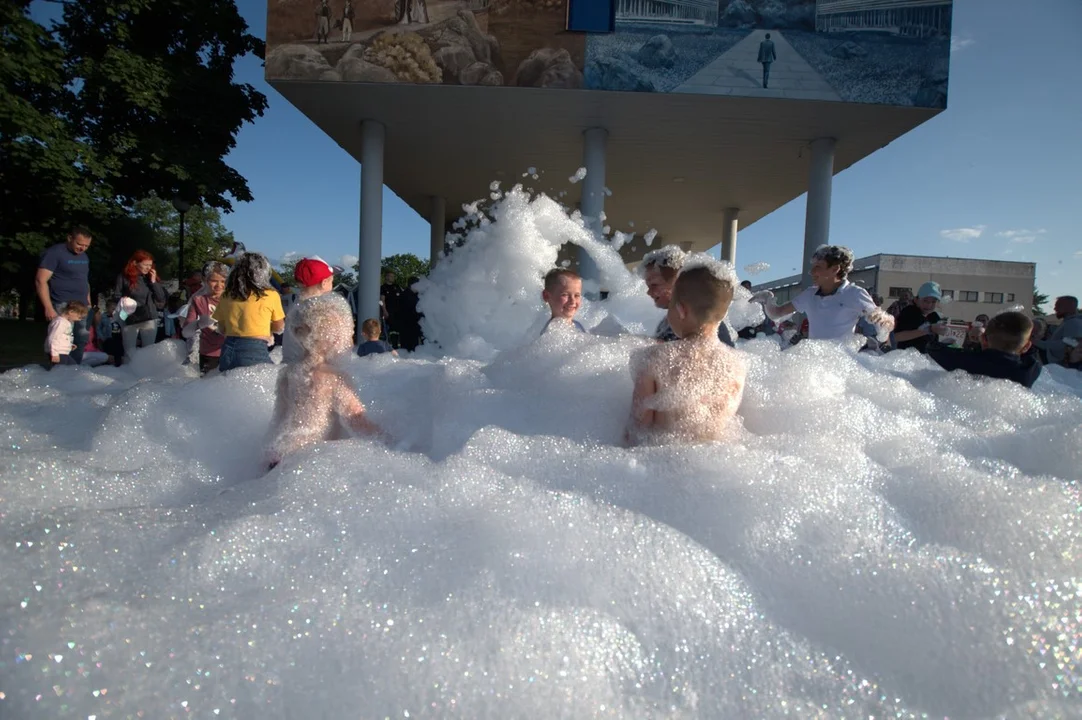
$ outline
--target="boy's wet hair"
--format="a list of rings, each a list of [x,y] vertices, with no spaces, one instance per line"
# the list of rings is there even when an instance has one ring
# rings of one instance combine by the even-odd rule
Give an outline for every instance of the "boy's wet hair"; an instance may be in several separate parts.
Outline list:
[[[706,267],[698,266],[683,270],[677,277],[672,293],[672,302],[682,304],[696,320],[702,324],[722,322],[733,299],[734,287],[730,281],[720,278]]]
[[[225,294],[236,300],[246,301],[252,293],[258,298],[262,298],[271,288],[270,280],[271,276],[271,268],[268,259],[260,253],[245,253],[236,263],[227,278]]]
[[[353,344],[353,315],[346,301],[335,293],[331,293],[303,301],[295,309],[293,330],[295,338],[308,358],[319,343],[333,352],[346,350]]]
[[[1015,311],[1008,311],[999,314],[990,319],[985,329],[985,337],[989,348],[1009,353],[1016,354],[1020,353],[1030,339],[1033,326],[1033,321],[1023,313]]]
[[[365,337],[379,337],[381,330],[381,325],[379,320],[375,318],[368,318],[362,324],[361,329]]]
[[[551,292],[557,289],[560,278],[565,277],[575,280],[581,280],[581,277],[575,272],[565,268],[555,268],[546,273],[544,280],[544,290]]]
[[[72,314],[81,319],[86,317],[89,312],[89,308],[87,304],[80,301],[69,301],[64,308],[63,314]]]
[[[828,267],[837,268],[841,279],[845,279],[852,270],[854,262],[854,253],[848,248],[843,246],[829,245],[823,245],[818,248],[812,256],[812,260],[822,260]]]

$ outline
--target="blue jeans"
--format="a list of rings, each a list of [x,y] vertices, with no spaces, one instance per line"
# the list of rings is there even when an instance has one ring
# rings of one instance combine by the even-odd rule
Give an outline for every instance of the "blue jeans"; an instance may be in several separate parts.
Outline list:
[[[268,345],[264,339],[258,338],[248,338],[227,336],[222,347],[218,368],[222,373],[235,368],[271,363]]]

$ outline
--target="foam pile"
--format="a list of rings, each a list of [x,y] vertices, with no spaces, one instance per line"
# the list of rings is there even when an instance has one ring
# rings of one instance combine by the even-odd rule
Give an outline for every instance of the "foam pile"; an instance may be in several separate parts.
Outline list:
[[[392,449],[363,439],[324,444],[299,452],[264,478],[260,464],[278,367],[266,366],[201,380],[177,364],[177,348],[166,344],[139,352],[132,368],[13,370],[0,376],[0,627],[0,717],[396,718],[1071,717],[1082,702],[1082,425],[1081,374],[1049,367],[1033,390],[942,372],[912,350],[873,358],[810,340],[784,353],[769,339],[742,343],[750,368],[736,438],[730,444],[626,450],[617,446],[630,403],[629,355],[648,340],[554,332],[525,343],[506,296],[511,285],[495,278],[500,289],[467,314],[491,319],[446,331],[449,344],[477,337],[495,359],[353,358],[347,366],[375,420],[396,438]],[[556,258],[541,227],[571,231],[545,202],[510,202],[483,233],[528,243],[540,260],[494,241],[477,259],[491,285],[489,253],[505,252],[500,272],[520,278]]]

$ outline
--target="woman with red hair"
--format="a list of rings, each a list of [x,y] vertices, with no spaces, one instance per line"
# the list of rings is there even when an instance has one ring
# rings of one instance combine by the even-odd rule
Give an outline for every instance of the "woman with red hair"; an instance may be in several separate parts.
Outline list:
[[[131,257],[116,282],[115,293],[123,326],[122,333],[125,361],[129,361],[137,344],[146,347],[154,343],[157,333],[158,311],[165,303],[167,296],[165,288],[159,284],[153,258],[150,254],[142,250],[137,250]],[[128,298],[130,302],[120,302]]]

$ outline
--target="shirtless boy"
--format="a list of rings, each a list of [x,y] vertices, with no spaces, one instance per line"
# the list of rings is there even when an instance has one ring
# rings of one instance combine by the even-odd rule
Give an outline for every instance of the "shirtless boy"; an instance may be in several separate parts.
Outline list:
[[[741,354],[718,340],[718,328],[733,299],[734,289],[719,264],[715,267],[705,264],[685,265],[675,280],[666,320],[679,340],[655,345],[636,351],[630,360],[634,384],[632,407],[625,438],[629,445],[709,442],[721,439],[741,400],[747,368]]]

